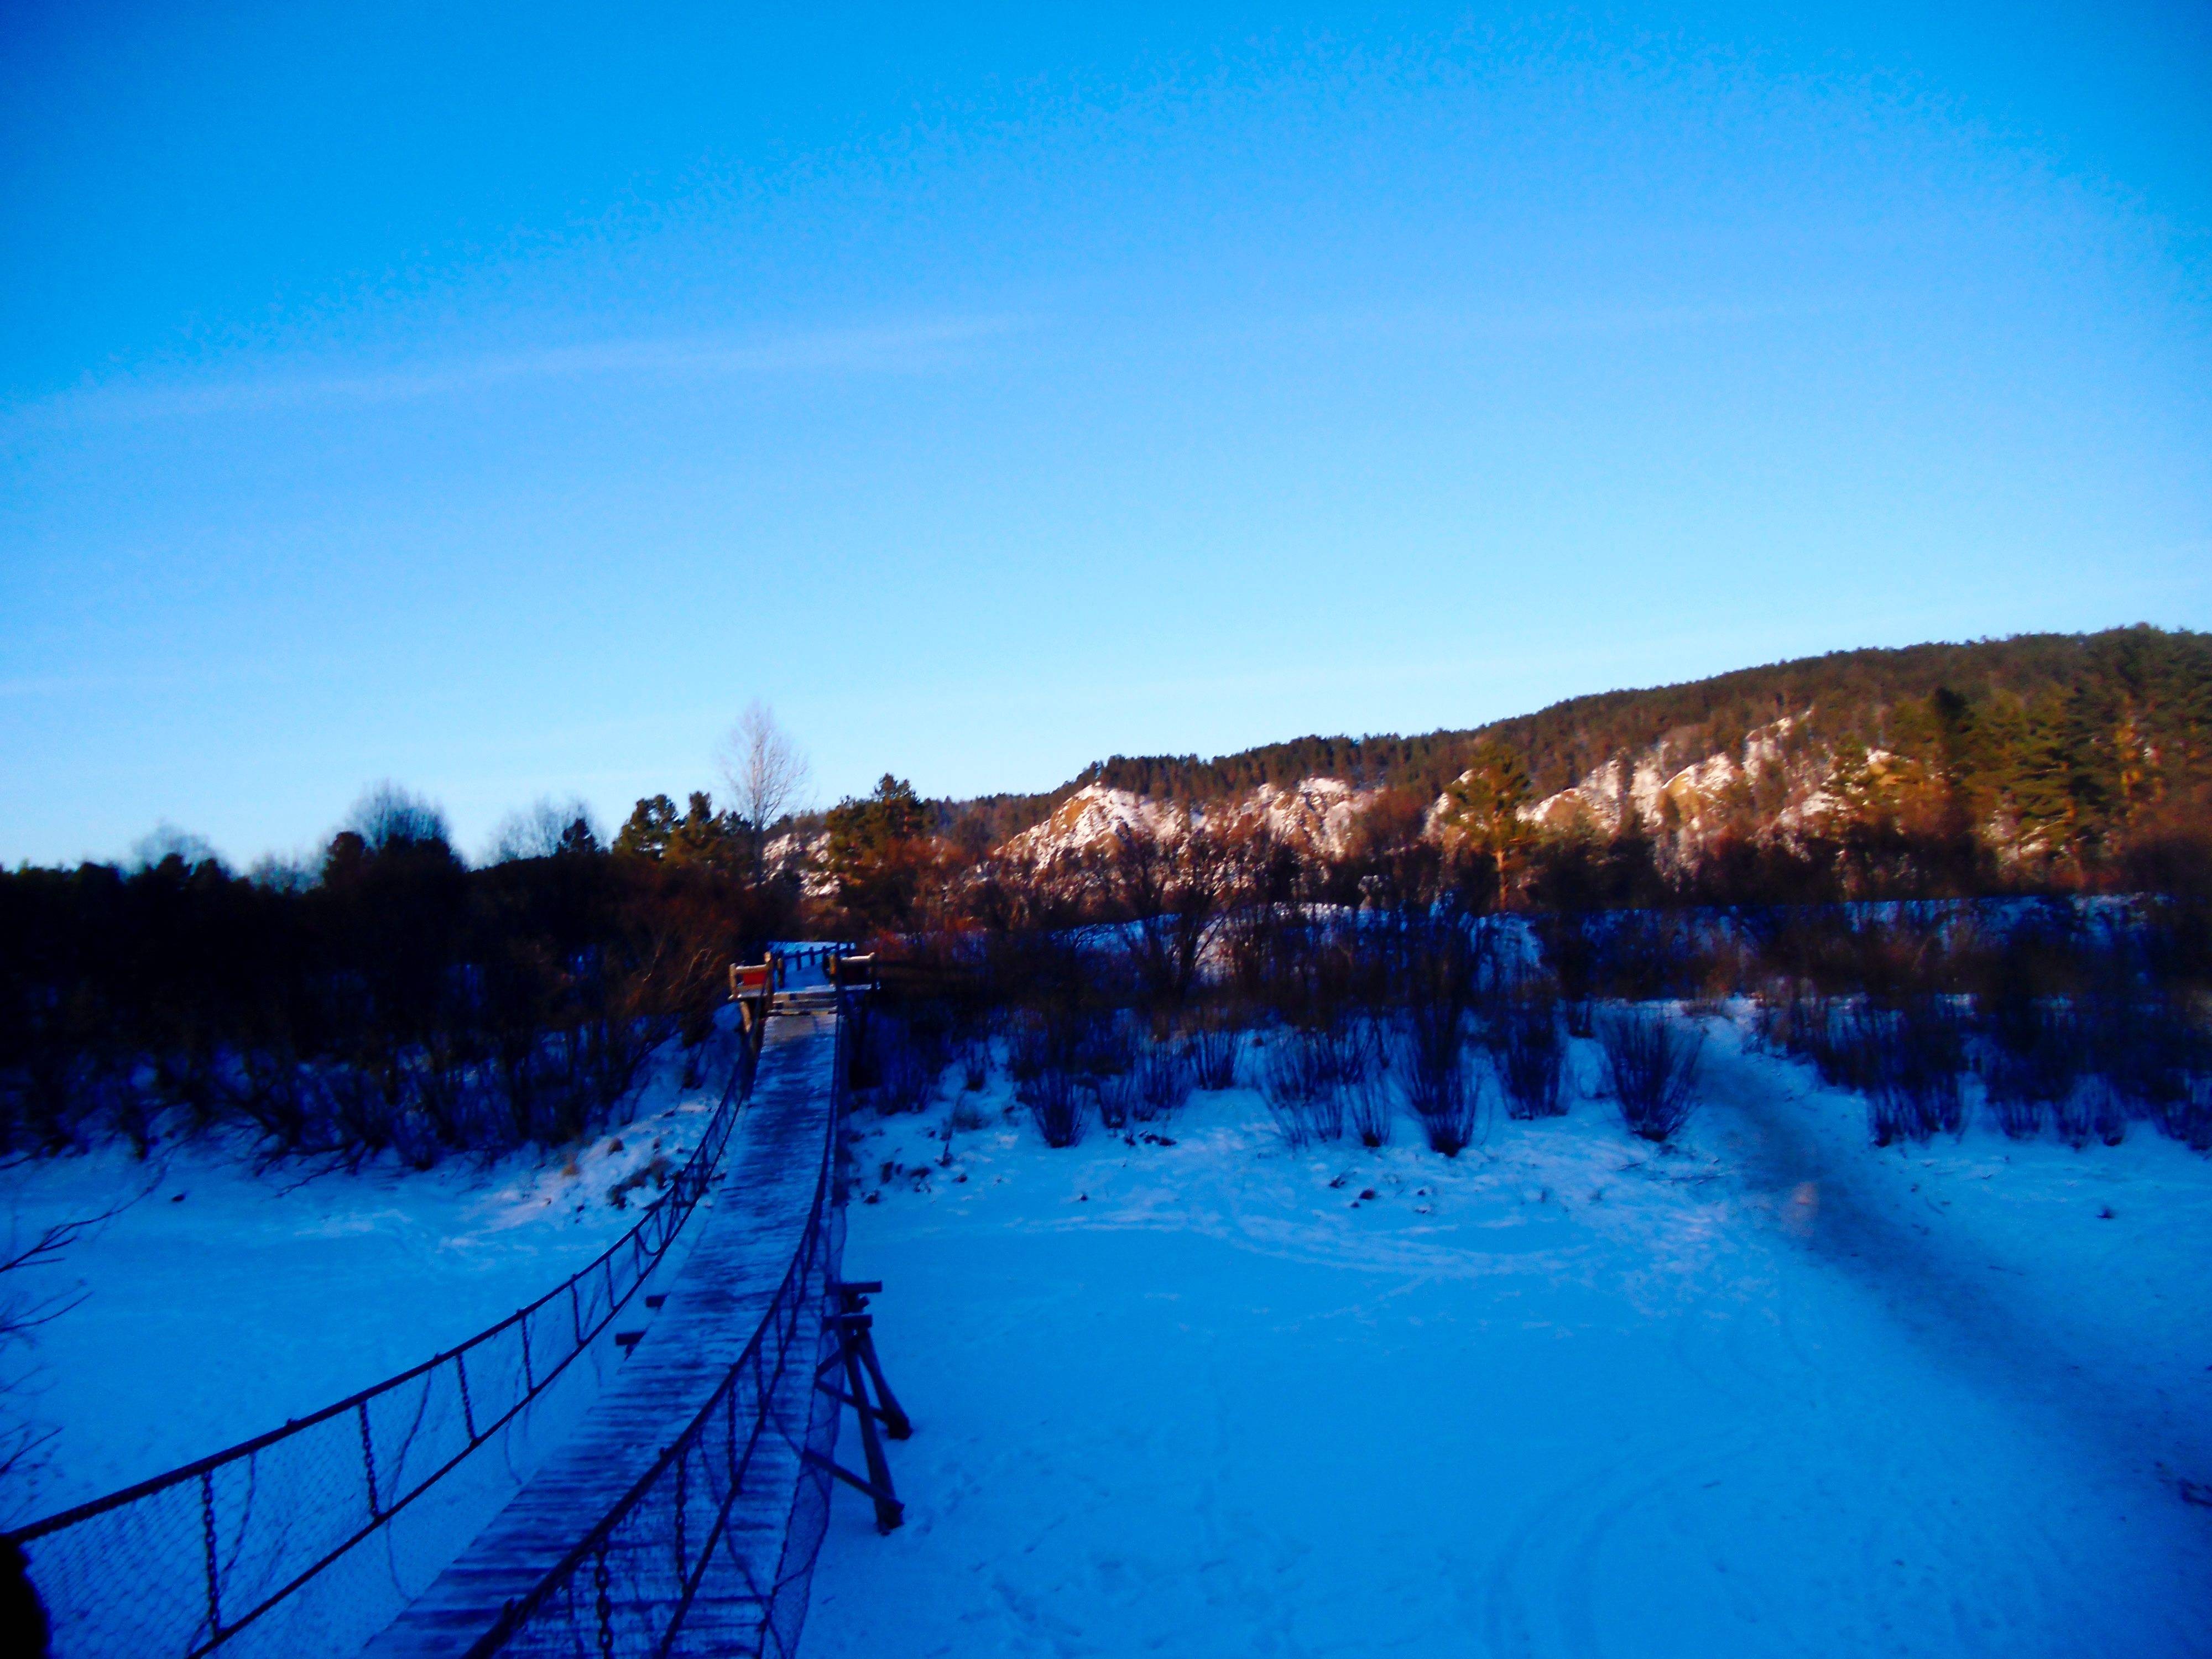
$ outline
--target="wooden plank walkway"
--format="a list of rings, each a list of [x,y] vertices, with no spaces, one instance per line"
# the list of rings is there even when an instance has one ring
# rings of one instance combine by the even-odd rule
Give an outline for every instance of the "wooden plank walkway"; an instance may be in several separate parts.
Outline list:
[[[769,1021],[751,1095],[734,1128],[718,1184],[702,1208],[704,1227],[659,1310],[647,1319],[644,1335],[581,1426],[452,1565],[366,1651],[375,1659],[455,1659],[495,1624],[507,1603],[533,1588],[631,1488],[682,1427],[691,1421],[739,1358],[778,1291],[809,1218],[832,1116],[836,1016],[827,1012],[780,1012]],[[734,1535],[756,1583],[772,1581],[798,1479],[799,1458],[772,1435],[732,1516]],[[711,1651],[743,1651],[742,1626],[757,1632],[759,1617],[736,1597],[729,1606],[697,1608],[702,1638],[715,1626]],[[812,1389],[806,1385],[777,1409],[805,1413]],[[817,1335],[801,1343],[809,1384]]]

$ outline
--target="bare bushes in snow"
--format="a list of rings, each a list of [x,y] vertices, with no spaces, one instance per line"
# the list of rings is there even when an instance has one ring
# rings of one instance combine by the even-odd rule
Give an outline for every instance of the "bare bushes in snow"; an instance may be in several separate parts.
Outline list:
[[[1194,1024],[1188,1040],[1188,1055],[1196,1087],[1208,1091],[1220,1091],[1236,1087],[1238,1059],[1245,1033],[1226,1009],[1209,1009]]]
[[[1984,986],[1966,998],[1929,992],[1889,1000],[1820,997],[1803,985],[1784,985],[1762,994],[1759,1031],[1765,1046],[1812,1062],[1825,1085],[1865,1096],[1875,1143],[1924,1142],[1939,1132],[1962,1133],[1970,1115],[1969,1079],[1976,1078],[1993,1126],[2012,1139],[2032,1139],[2047,1127],[2069,1145],[2118,1144],[2132,1121],[2144,1120],[2199,1151],[2212,1151],[2212,1107],[2207,1106],[2208,1044],[2186,1007],[2124,981],[2116,986],[2057,994],[2014,981]]]
[[[1486,1023],[1486,1033],[1493,1063],[1503,1085],[1510,1117],[1526,1120],[1565,1115],[1561,1090],[1565,1044],[1559,1012],[1556,984],[1547,976],[1529,975],[1495,1003]]]
[[[921,998],[872,1009],[859,1023],[851,1064],[850,1083],[885,1115],[920,1111],[932,1104],[954,1053],[956,1023],[952,1008],[940,999]]]
[[[978,1029],[963,1033],[956,1049],[957,1062],[960,1072],[963,1092],[972,1093],[982,1091],[988,1081],[991,1062],[991,1047],[988,1030]]]
[[[1984,1036],[1978,1064],[1988,1106],[2003,1133],[2014,1139],[2032,1139],[2039,1133],[2047,1116],[2056,1119],[2060,1103],[2075,1092],[2080,1070],[2079,1035],[2071,1009],[2063,1002],[2024,996],[2012,999],[1979,999]]]
[[[1594,1026],[1603,1051],[1607,1082],[1629,1129],[1645,1139],[1663,1143],[1679,1131],[1690,1115],[1704,1042],[1704,1032],[1686,1030],[1661,1009],[1632,1008],[1599,1018]]]
[[[1854,1013],[1849,1029],[1856,1054],[1855,1068],[1864,1081],[1874,1141],[1884,1146],[1901,1138],[1924,1143],[1939,1130],[1957,1134],[1965,1123],[1962,1084],[1966,1060],[1963,1023],[1947,999],[1913,997],[1895,1009],[1863,1009]]]
[[[878,1109],[886,1115],[921,1111],[933,1101],[945,1062],[941,1048],[924,1037],[892,1022],[884,1022],[872,1036],[878,1048],[872,1098]]]
[[[1098,1017],[1079,1006],[1056,1005],[1047,1009],[1024,1009],[1006,1034],[1006,1069],[1013,1077],[1013,1097],[1025,1106],[1047,1146],[1075,1146],[1084,1136],[1084,1101],[1097,1098],[1097,1079],[1109,1074],[1110,1056],[1103,1054]]]
[[[1463,1031],[1440,1022],[1412,1022],[1399,1035],[1395,1063],[1413,1111],[1420,1121],[1431,1150],[1452,1158],[1475,1141],[1482,1100],[1479,1080],[1470,1076],[1465,1063]]]
[[[1472,945],[1460,928],[1445,921],[1417,925],[1406,939],[1402,976],[1405,1007],[1393,1059],[1409,1103],[1422,1124],[1431,1149],[1451,1158],[1475,1141],[1484,1099],[1479,1082],[1470,1075],[1466,1062],[1466,1008],[1474,987],[1475,963]]]
[[[1855,1000],[1823,997],[1804,982],[1793,981],[1763,992],[1756,1030],[1759,1040],[1771,1050],[1811,1062],[1824,1085],[1863,1093],[1873,1086],[1874,1070],[1858,1023],[1859,1006]]]
[[[2082,1023],[2093,1076],[2063,1104],[2057,1115],[2062,1134],[2075,1146],[2082,1145],[2092,1133],[2108,1144],[2118,1144],[2131,1118],[2148,1118],[2165,1133],[2201,1151],[2212,1149],[2212,1121],[2206,1121],[2204,1103],[2209,1069],[2206,1032],[2192,1025],[2185,1006],[2175,1000],[2144,994],[2135,987],[2124,987],[2090,1000]]]
[[[1261,1068],[1260,1090],[1285,1143],[1295,1149],[1314,1140],[1340,1140],[1344,1132],[1346,1110],[1345,1091],[1348,1073],[1355,1066],[1353,1045],[1339,1029],[1295,1027],[1279,1035],[1267,1047]]]
[[[1176,1112],[1187,1103],[1194,1085],[1193,1070],[1184,1047],[1170,1042],[1154,1042],[1143,1046],[1136,1062],[1137,1100],[1134,1115],[1141,1121],[1152,1121]]]
[[[1257,1085],[1279,1133],[1287,1147],[1297,1151],[1315,1138],[1309,1109],[1315,1084],[1304,1063],[1305,1056],[1295,1045],[1279,1041],[1263,1051]]]
[[[1066,1148],[1081,1140],[1085,1129],[1083,1095],[1073,1073],[1060,1067],[1050,1066],[1016,1088],[1017,1097],[1027,1109],[1041,1135],[1051,1148]]]
[[[1380,1025],[1370,1023],[1361,1036],[1368,1062],[1346,1091],[1351,1128],[1364,1146],[1374,1148],[1389,1144],[1395,1112],[1395,1082],[1391,1069],[1390,1047]]]
[[[1114,1131],[1125,1130],[1139,1104],[1139,1084],[1135,1073],[1136,1041],[1127,1013],[1105,1012],[1088,1019],[1076,1045],[1076,1054],[1084,1085],[1094,1097],[1101,1126]]]
[[[2183,1091],[2165,1103],[2158,1121],[2162,1132],[2201,1152],[2212,1152],[2212,1066],[2202,1059],[2185,1081]]]

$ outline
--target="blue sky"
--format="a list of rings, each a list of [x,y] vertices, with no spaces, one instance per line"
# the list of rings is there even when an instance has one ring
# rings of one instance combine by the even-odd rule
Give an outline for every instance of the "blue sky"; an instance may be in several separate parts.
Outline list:
[[[472,850],[510,807],[579,793],[614,821],[638,793],[708,785],[717,735],[763,696],[811,753],[825,802],[893,768],[932,794],[1047,787],[1107,752],[1218,751],[1304,732],[1462,726],[1574,695],[1845,647],[2133,623],[2212,627],[2212,9],[2169,7],[1443,11],[880,9],[795,21],[734,8],[13,6],[0,31],[0,860],[116,856],[165,819],[243,860],[312,845],[381,778],[441,799]]]

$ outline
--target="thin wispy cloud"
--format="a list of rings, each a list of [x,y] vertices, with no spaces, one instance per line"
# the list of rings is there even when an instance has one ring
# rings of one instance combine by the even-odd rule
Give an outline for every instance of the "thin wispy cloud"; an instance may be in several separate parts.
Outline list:
[[[215,687],[281,683],[284,676],[262,664],[150,672],[141,671],[95,673],[0,674],[0,699],[75,699],[88,694],[126,693],[137,695],[199,690]]]
[[[983,316],[750,338],[705,336],[574,343],[374,368],[279,373],[203,380],[121,379],[27,403],[0,413],[0,425],[22,430],[311,408],[398,403],[475,392],[509,384],[538,380],[623,378],[696,380],[806,374],[915,374],[942,371],[971,362],[975,347],[1030,326],[1027,319],[1009,316]]]
[[[1867,309],[1866,296],[1821,296],[1756,301],[1633,305],[1580,305],[1424,307],[1320,312],[1254,325],[1255,336],[1351,344],[1409,343],[1433,347],[1528,343],[1734,328],[1777,321],[1843,315]]]

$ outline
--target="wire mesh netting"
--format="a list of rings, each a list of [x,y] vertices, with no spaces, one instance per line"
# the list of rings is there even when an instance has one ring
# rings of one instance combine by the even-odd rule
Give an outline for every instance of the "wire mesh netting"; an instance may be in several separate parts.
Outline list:
[[[837,1346],[826,1316],[842,1255],[842,1219],[835,1166],[840,1113],[833,1111],[810,1217],[775,1297],[744,1352],[707,1402],[615,1507],[470,1650],[472,1656],[790,1655],[795,1652],[828,1514],[828,1473],[838,1428],[839,1399],[818,1382]],[[844,1074],[842,1026],[836,1089],[842,1105]]]
[[[366,1640],[421,1589],[514,1491],[594,1395],[612,1356],[612,1322],[659,1268],[707,1186],[726,1145],[748,1068],[742,1056],[697,1147],[662,1196],[601,1256],[539,1300],[459,1346],[350,1398],[230,1449],[13,1532],[52,1625],[52,1651],[64,1659],[116,1656],[134,1659],[339,1651]]]
[[[812,1572],[826,1534],[831,1493],[831,1475],[842,1410],[836,1395],[818,1387],[812,1393],[805,1442],[782,1549],[772,1582],[760,1650],[765,1659],[794,1659],[809,1603]],[[842,1275],[843,1215],[841,1203],[831,1215],[829,1279],[833,1285]],[[838,1355],[838,1340],[834,1328],[824,1321],[817,1341],[812,1374],[819,1377]]]

